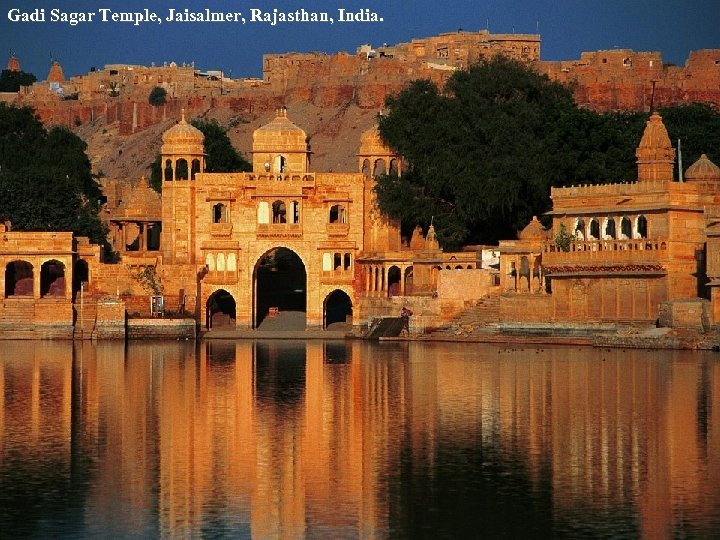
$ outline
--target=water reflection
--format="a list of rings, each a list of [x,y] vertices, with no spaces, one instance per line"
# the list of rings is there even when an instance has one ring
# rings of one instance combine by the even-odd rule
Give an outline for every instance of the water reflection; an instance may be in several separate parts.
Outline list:
[[[472,537],[506,535],[516,537],[572,537],[625,536],[659,538],[711,536],[720,526],[720,471],[711,465],[720,457],[720,434],[713,414],[720,409],[720,373],[717,353],[548,348],[523,350],[485,345],[435,344],[374,344],[366,342],[213,341],[207,342],[128,343],[0,342],[0,535],[25,536],[335,538]]]

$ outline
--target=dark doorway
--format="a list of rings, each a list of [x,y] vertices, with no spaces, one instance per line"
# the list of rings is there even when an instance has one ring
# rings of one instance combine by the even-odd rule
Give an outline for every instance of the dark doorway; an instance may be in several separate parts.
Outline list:
[[[261,256],[257,263],[254,271],[255,309],[254,317],[255,327],[270,330],[304,330],[306,323],[306,272],[304,264],[297,254],[286,248],[274,248]]]
[[[84,260],[80,259],[75,262],[73,270],[73,280],[72,284],[73,300],[80,289],[83,282],[87,283],[89,280],[89,270],[88,263]]]
[[[33,268],[31,264],[25,261],[14,261],[7,265],[5,271],[5,297],[16,296],[33,296],[34,281]]]
[[[349,326],[348,316],[352,317],[352,302],[349,296],[343,290],[335,290],[326,297],[324,308],[325,329],[334,329],[332,327]]]
[[[221,289],[212,294],[207,301],[207,329],[228,328],[234,328],[236,319],[236,304],[235,300],[229,292]]]
[[[40,284],[41,290],[41,297],[49,296],[58,297],[63,297],[65,294],[65,266],[60,261],[52,260],[42,264],[41,269],[41,280]]]

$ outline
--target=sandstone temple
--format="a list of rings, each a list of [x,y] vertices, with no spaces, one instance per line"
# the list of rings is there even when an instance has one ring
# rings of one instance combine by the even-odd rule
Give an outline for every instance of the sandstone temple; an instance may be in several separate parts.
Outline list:
[[[638,177],[626,183],[552,189],[551,231],[534,218],[515,240],[505,240],[495,247],[475,246],[453,253],[443,251],[433,231],[416,229],[411,239],[401,239],[399,224],[379,212],[374,196],[375,177],[390,170],[402,175],[403,159],[384,145],[375,126],[362,134],[358,143],[356,172],[314,172],[308,136],[282,107],[253,134],[251,173],[205,173],[204,136],[183,117],[162,135],[163,193],[155,193],[141,177],[118,203],[108,206],[109,239],[120,260],[113,263],[101,259],[100,247],[66,233],[13,232],[10,224],[2,225],[0,325],[7,336],[64,337],[123,337],[181,320],[192,329],[263,329],[290,313],[296,330],[341,328],[361,333],[385,316],[397,316],[403,306],[413,309],[411,333],[420,335],[437,331],[470,312],[477,315],[474,325],[498,331],[509,325],[662,325],[708,331],[720,317],[720,169],[704,155],[675,181],[676,155],[660,116],[653,112],[636,150]],[[132,330],[134,320],[146,320],[141,330]]]

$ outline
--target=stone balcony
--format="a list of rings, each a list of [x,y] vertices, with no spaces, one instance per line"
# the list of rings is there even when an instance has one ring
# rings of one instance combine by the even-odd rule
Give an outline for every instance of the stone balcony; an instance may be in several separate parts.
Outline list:
[[[329,236],[347,236],[350,229],[349,224],[345,223],[326,223],[326,231]]]
[[[211,236],[216,237],[227,237],[231,236],[233,228],[233,223],[212,223],[210,227]]]
[[[259,238],[298,238],[302,237],[302,228],[300,223],[272,223],[270,224],[258,224],[257,226],[256,233]]]
[[[603,240],[577,241],[571,242],[569,251],[564,251],[552,242],[544,245],[542,256],[542,264],[551,273],[569,273],[582,268],[594,268],[601,272],[604,267],[642,272],[654,272],[661,271],[664,263],[668,260],[668,242],[663,240],[635,239],[631,240]]]
[[[203,279],[204,283],[215,285],[234,285],[238,283],[238,272],[235,270],[227,271],[229,270],[223,271],[212,270],[207,272]]]

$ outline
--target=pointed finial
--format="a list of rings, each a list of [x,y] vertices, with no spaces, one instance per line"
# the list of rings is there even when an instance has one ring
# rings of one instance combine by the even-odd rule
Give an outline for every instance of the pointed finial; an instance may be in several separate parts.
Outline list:
[[[186,123],[185,114],[185,109],[183,108],[181,108],[181,123]]]

